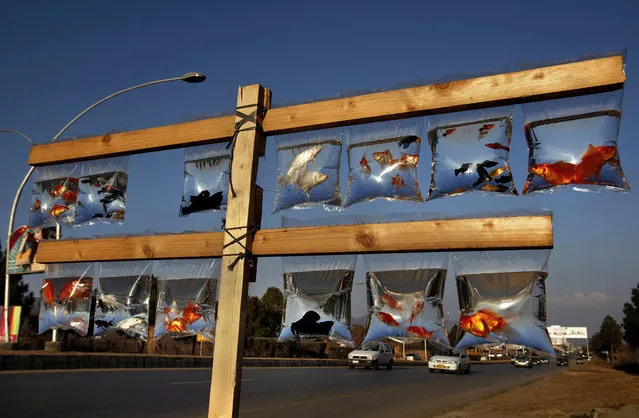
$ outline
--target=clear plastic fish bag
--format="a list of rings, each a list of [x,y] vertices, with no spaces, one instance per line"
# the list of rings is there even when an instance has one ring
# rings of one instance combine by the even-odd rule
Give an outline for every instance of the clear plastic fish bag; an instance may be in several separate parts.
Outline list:
[[[197,260],[162,260],[154,262],[154,274],[157,278],[157,289],[158,293],[155,323],[154,338],[158,339],[164,335],[169,335],[175,338],[199,335],[210,341],[214,341],[215,337],[216,315],[215,309],[218,283],[221,271],[221,259],[201,259]]]
[[[52,226],[58,224],[74,225],[78,195],[80,166],[75,163],[59,165],[38,167],[34,171],[34,179],[29,221],[29,226]]]
[[[555,354],[546,328],[546,292],[545,283],[550,250],[520,250],[510,251],[456,253],[452,256],[452,262],[456,275],[460,311],[459,330],[463,334],[456,345],[457,349],[484,344],[510,344],[521,345],[553,354]]]
[[[439,197],[457,195],[470,192],[481,192],[517,195],[509,162],[510,147],[512,132],[513,108],[494,109],[450,114],[429,118],[428,140],[432,153],[431,181],[427,200]]]
[[[363,202],[381,198],[393,201],[399,200],[421,202],[423,201],[418,178],[418,169],[423,122],[423,118],[415,118],[386,122],[381,122],[364,125],[347,127],[349,178],[344,206],[349,206],[359,202]]]
[[[611,92],[527,104],[523,105],[525,123],[524,130],[529,150],[528,175],[522,194],[537,192],[552,192],[564,189],[587,192],[608,191],[628,191],[630,187],[622,170],[618,145],[618,136],[621,119],[621,110],[623,90],[619,89]]]
[[[131,261],[127,262],[103,262],[97,263],[97,282],[96,305],[94,316],[94,336],[106,335],[111,330],[122,332],[128,336],[144,341],[148,340],[149,316],[149,306],[152,283],[151,261]]]
[[[47,265],[41,291],[39,322],[39,335],[51,329],[72,330],[82,336],[86,336],[88,332],[92,300],[93,279],[95,268],[94,263],[70,263],[66,264],[53,264]]]
[[[340,206],[342,202],[339,177],[341,152],[343,141],[344,129],[332,129],[310,133],[287,135],[278,139],[276,153],[277,157],[278,181],[273,213],[290,208],[304,208],[324,205],[333,206]]]
[[[184,177],[184,183],[180,213],[182,217],[194,213],[213,211],[225,211],[228,199],[229,177],[231,166],[230,151],[227,147],[228,143],[219,143],[185,148]]]
[[[130,156],[110,158],[80,163],[79,191],[75,219],[75,226],[91,225],[97,222],[119,224],[123,223],[125,217],[126,195]]]
[[[354,272],[357,256],[353,255],[339,256],[300,256],[283,258],[284,272],[284,291],[285,303],[282,327],[278,341],[322,340],[327,338],[345,347],[354,347],[351,329],[351,296]]]
[[[446,274],[448,263],[448,253],[415,253],[411,254],[388,254],[362,255],[366,269],[367,301],[369,314],[367,332],[363,342],[380,341],[387,337],[407,342],[418,340],[424,340],[444,346],[449,346],[448,337],[444,322],[443,301]]]

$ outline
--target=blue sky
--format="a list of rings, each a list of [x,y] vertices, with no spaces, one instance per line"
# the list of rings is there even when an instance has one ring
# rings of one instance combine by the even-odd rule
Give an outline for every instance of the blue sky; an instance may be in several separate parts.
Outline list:
[[[639,65],[639,30],[636,25],[637,7],[633,2],[556,1],[514,2],[501,1],[465,2],[422,1],[370,2],[190,2],[187,6],[173,2],[23,2],[2,0],[0,15],[0,128],[20,129],[39,143],[49,141],[67,122],[88,105],[113,92],[136,84],[198,70],[209,75],[204,84],[173,83],[149,87],[123,95],[91,111],[66,133],[78,137],[118,130],[130,130],[174,123],[233,110],[238,86],[259,83],[272,90],[274,105],[327,97],[346,92],[382,88],[458,74],[505,71],[527,64],[539,64],[628,49],[623,110],[619,147],[622,166],[631,188],[639,177],[638,145],[632,134],[638,127],[639,90],[632,74]],[[346,213],[427,212],[461,215],[479,212],[545,208],[554,212],[555,249],[550,260],[548,324],[587,325],[593,333],[606,313],[621,319],[621,306],[637,282],[633,247],[638,231],[636,194],[564,192],[546,195],[507,198],[471,196],[433,200],[422,205],[382,204],[356,205]],[[64,231],[66,236],[75,235],[203,230],[219,227],[219,217],[210,215],[177,218],[184,170],[182,149],[132,157],[127,218],[123,226]],[[14,192],[27,169],[28,146],[20,137],[2,133],[0,193],[0,230],[5,231]],[[275,149],[271,138],[257,183],[266,189],[264,227],[278,227],[282,213],[272,215]],[[512,140],[511,163],[517,187],[521,191],[525,177],[527,152],[518,108]],[[276,259],[260,261],[258,282],[251,285],[250,294],[261,295],[268,285],[281,286],[281,264]],[[450,277],[446,286],[446,310],[453,321],[458,311],[454,281]],[[355,317],[364,314],[365,286],[358,285],[354,291]],[[19,206],[17,225],[27,223],[30,182]],[[286,212],[292,217],[329,216],[321,210]],[[427,193],[428,177],[420,174],[423,195]],[[32,287],[40,285],[38,275],[27,279]],[[363,281],[362,263],[358,263],[357,283]]]

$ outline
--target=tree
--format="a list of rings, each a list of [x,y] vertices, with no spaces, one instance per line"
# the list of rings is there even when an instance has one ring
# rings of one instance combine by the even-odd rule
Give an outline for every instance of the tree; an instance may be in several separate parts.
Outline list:
[[[639,349],[639,284],[632,290],[631,303],[625,303],[623,311],[624,311],[623,325],[624,329],[624,340],[634,349]]]
[[[601,348],[601,350],[607,350],[612,353],[620,346],[622,339],[622,334],[621,327],[614,318],[613,318],[608,314],[603,320],[597,336],[598,341],[596,341]]]
[[[284,305],[284,298],[282,293],[280,289],[275,287],[269,287],[264,294],[261,299],[262,307],[268,310],[278,312],[282,312]]]
[[[28,317],[30,313],[35,300],[33,292],[29,292],[29,288],[27,284],[22,281],[22,275],[12,275],[10,280],[9,301],[10,306],[22,306],[21,317],[23,320]],[[0,260],[0,305],[4,305],[5,277],[6,253],[2,253]]]

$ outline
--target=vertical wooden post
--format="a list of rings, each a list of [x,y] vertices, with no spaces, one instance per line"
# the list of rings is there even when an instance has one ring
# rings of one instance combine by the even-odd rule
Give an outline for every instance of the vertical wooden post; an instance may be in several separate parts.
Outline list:
[[[214,349],[212,377],[208,418],[237,418],[239,411],[239,401],[244,343],[245,307],[247,299],[249,280],[253,273],[246,258],[239,260],[232,270],[228,269],[236,259],[236,254],[244,252],[243,246],[250,252],[252,248],[252,238],[250,235],[236,243],[224,248],[219,297],[219,308]],[[231,169],[231,181],[236,194],[234,198],[230,186],[226,217],[226,228],[236,237],[243,235],[251,225],[256,223],[256,194],[255,190],[259,155],[263,148],[261,143],[266,139],[255,129],[255,123],[245,122],[237,135]],[[257,114],[256,120],[261,124],[263,113],[257,111],[259,107],[269,109],[271,92],[258,84],[239,88],[237,104],[238,111],[246,115]],[[228,244],[234,240],[229,234],[225,234],[224,245]],[[240,117],[236,116],[236,122],[242,121]]]

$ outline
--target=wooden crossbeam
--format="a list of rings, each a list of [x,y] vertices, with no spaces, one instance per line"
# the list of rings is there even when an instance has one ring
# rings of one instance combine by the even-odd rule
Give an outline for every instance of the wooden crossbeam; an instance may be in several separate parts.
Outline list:
[[[625,81],[622,55],[475,78],[409,88],[272,109],[265,117],[263,127],[266,135],[272,135],[378,121],[449,112],[553,98],[581,95],[620,87]],[[28,164],[36,166],[121,155],[132,154],[225,141],[233,135],[235,116],[226,116],[192,122],[35,146],[31,150]]]
[[[281,256],[307,254],[328,254],[441,251],[553,248],[552,218],[548,215],[529,216],[443,220],[335,226],[290,228],[261,230],[256,233],[253,243],[253,253],[258,256]],[[49,241],[39,243],[36,259],[38,263],[60,263],[86,261],[101,261],[221,257],[224,232],[203,232],[197,233],[119,238]]]

